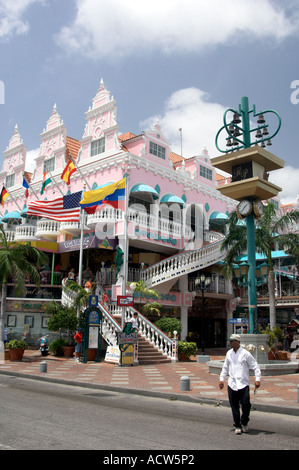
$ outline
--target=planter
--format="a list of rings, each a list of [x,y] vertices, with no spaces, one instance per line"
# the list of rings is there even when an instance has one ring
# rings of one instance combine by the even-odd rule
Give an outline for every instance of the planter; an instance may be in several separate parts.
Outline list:
[[[12,361],[22,361],[22,360],[24,353],[25,350],[23,349],[9,349],[9,354],[11,362]]]
[[[63,346],[63,352],[65,357],[73,357],[74,351],[75,351],[75,347],[73,346]]]
[[[277,358],[276,352],[276,348],[271,348],[269,352],[268,353],[268,359],[271,360],[276,360]]]
[[[90,361],[94,361],[95,359],[96,349],[88,349],[87,360]]]

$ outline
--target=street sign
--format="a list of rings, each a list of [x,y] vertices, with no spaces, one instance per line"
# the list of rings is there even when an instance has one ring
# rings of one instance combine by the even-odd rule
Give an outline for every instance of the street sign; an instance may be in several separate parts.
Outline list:
[[[122,296],[117,296],[117,306],[122,306],[120,307],[129,306],[133,306],[134,298],[133,296],[129,295],[120,295]]]
[[[89,306],[92,307],[98,306],[98,296],[96,295],[89,295]]]

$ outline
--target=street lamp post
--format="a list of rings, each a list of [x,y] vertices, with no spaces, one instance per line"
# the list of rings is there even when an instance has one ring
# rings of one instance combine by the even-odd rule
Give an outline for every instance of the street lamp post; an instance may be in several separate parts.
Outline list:
[[[211,282],[211,278],[207,277],[203,274],[201,274],[200,277],[195,279],[195,284],[196,290],[200,290],[202,298],[201,320],[201,332],[202,356],[206,355],[205,354],[205,350],[204,329],[205,325],[204,318],[204,301],[205,299],[204,294]]]
[[[235,151],[231,157],[217,157],[211,163],[221,169],[229,169],[232,175],[232,183],[218,189],[227,195],[240,201],[237,212],[241,219],[246,219],[247,233],[247,251],[249,268],[248,275],[249,332],[254,334],[257,314],[256,278],[255,235],[254,212],[254,205],[261,203],[261,199],[267,199],[282,189],[270,183],[265,175],[267,170],[278,169],[285,163],[273,155],[259,150],[259,146],[263,148],[272,144],[271,139],[279,132],[281,125],[281,119],[277,112],[272,110],[261,111],[257,113],[254,105],[252,109],[249,108],[249,102],[247,97],[242,97],[238,110],[229,109],[224,113],[223,120],[224,124],[218,132],[215,141],[217,149],[224,154]],[[264,116],[270,113],[274,114],[278,120],[276,130],[270,135],[269,126],[266,122]],[[226,131],[226,149],[221,149],[218,142],[222,131]],[[251,129],[250,116],[257,118],[258,126]],[[228,114],[233,114],[233,119],[228,123]],[[256,146],[255,150],[246,152],[251,146]]]

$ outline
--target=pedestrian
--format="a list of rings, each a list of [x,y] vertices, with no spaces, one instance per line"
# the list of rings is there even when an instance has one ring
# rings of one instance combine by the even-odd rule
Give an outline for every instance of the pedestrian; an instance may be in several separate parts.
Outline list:
[[[107,294],[105,293],[104,293],[102,298],[104,305],[104,306],[108,311],[108,304],[109,298]]]
[[[232,334],[230,338],[229,338],[231,349],[227,352],[220,376],[219,387],[221,391],[224,387],[224,381],[227,374],[229,375],[228,384],[228,395],[233,417],[235,430],[235,434],[239,434],[248,432],[248,425],[251,406],[250,401],[249,384],[250,386],[249,374],[249,370],[252,369],[255,375],[255,390],[260,387],[261,371],[256,361],[251,354],[245,349],[241,347],[240,343],[241,339],[240,335]],[[242,409],[242,415],[240,415],[240,404]]]
[[[137,330],[138,332],[138,323],[137,319],[138,317],[138,313],[136,312],[134,312],[133,316],[130,320],[130,322],[132,326],[132,331],[136,332]]]
[[[92,291],[92,278],[91,278],[86,282],[85,283],[84,287],[87,292],[91,293]]]
[[[75,360],[76,362],[80,362],[80,358],[82,349],[82,329],[80,328],[78,328],[76,333],[74,337],[75,343]]]

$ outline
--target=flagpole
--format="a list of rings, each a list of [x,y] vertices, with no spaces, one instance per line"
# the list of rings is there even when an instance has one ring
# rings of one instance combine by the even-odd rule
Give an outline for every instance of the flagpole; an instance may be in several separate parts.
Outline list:
[[[30,190],[31,188],[33,192],[37,199],[40,200],[34,189],[28,181],[24,173],[23,172],[23,177],[27,183],[30,188]]]
[[[81,230],[80,241],[80,245],[79,262],[79,266],[78,283],[81,287],[82,282],[83,262],[83,246],[84,232],[85,212],[83,208],[81,206],[80,213],[80,226]],[[83,198],[84,193],[86,190],[86,185],[84,185],[82,195],[82,200]]]
[[[71,155],[69,155],[71,161],[74,165],[75,167],[79,172],[82,178],[85,182],[87,186],[90,189],[88,190],[92,190],[89,185],[82,173],[78,166],[77,166],[75,161],[73,159]]]
[[[54,182],[58,189],[62,195],[63,197],[64,195],[62,191],[57,183],[55,179],[50,172],[51,171],[47,171],[47,172],[50,176],[51,180],[53,179]]]
[[[130,178],[128,174],[126,176],[125,199],[124,223],[124,256],[123,269],[124,275],[122,289],[122,295],[126,295],[126,289],[128,274],[128,254],[129,250],[128,235],[128,213],[129,191],[129,180]],[[125,324],[125,319],[126,307],[122,307],[122,322],[121,326],[123,331],[123,329]]]
[[[22,212],[22,208],[21,210],[20,207],[15,199],[12,195],[11,193],[8,193],[10,197],[11,197],[13,201],[17,206],[20,212]]]

